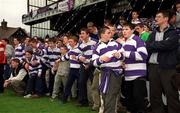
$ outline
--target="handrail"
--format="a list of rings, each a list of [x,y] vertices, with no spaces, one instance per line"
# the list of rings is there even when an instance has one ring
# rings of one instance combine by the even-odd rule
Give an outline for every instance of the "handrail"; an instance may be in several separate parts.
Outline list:
[[[58,11],[58,3],[63,1],[58,1],[54,3],[53,3],[41,8],[37,10],[37,14],[36,16],[32,17],[32,12],[29,13],[31,14],[24,14],[22,17],[22,21],[23,23],[30,22],[31,22],[45,18],[51,17],[51,16],[64,13],[66,12]],[[43,12],[42,10],[42,12],[38,12],[38,10],[45,8],[48,8],[53,5],[56,4],[57,3],[57,8],[53,9],[54,10],[50,9],[48,10]],[[80,7],[85,7],[95,4],[106,1],[104,0],[98,0],[96,1],[91,3],[85,4],[84,4]],[[72,10],[75,10],[73,7]]]

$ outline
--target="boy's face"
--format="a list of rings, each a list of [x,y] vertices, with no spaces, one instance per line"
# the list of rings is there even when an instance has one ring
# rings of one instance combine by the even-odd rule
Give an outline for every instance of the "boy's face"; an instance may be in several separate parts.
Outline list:
[[[32,42],[30,43],[32,47],[32,48],[36,48],[37,47],[37,43],[36,42]]]
[[[132,12],[132,19],[135,19],[139,17],[137,16],[139,16],[137,12]]]
[[[134,30],[131,30],[129,26],[124,26],[122,30],[122,33],[125,38],[131,38],[129,37],[133,34]]]
[[[67,53],[67,49],[64,47],[60,47],[60,53],[62,54],[66,54]]]
[[[106,41],[109,41],[110,40],[112,35],[111,36],[111,32],[110,29],[108,29],[104,32],[106,33],[101,34],[101,38]]]
[[[28,51],[27,53],[26,51],[25,56],[27,59],[31,59],[32,57],[32,53],[31,55]]]
[[[14,61],[11,61],[11,66],[13,69],[18,67],[18,63]]]
[[[89,33],[93,33],[94,29],[93,26],[87,26]]]
[[[26,38],[24,41],[25,44],[29,44],[30,38]]]
[[[116,28],[113,26],[108,26],[111,32],[111,37],[113,37],[116,32]]]
[[[48,42],[48,46],[51,48],[54,48],[56,46],[54,42]]]
[[[89,34],[84,31],[81,31],[79,36],[82,41],[84,41],[88,39],[89,38]]]
[[[120,19],[119,21],[120,25],[123,25],[126,21],[124,19]]]
[[[136,26],[135,29],[135,31],[139,32],[137,33],[142,33],[144,31],[142,27],[138,26]]]
[[[14,39],[13,40],[13,41],[15,45],[19,44],[19,42],[16,38]]]
[[[65,44],[65,46],[68,42],[68,38],[69,37],[65,36],[63,38],[63,44]]]
[[[72,39],[69,39],[68,41],[70,46],[72,47],[76,46],[77,42]]]
[[[57,40],[56,45],[58,48],[62,46],[63,45],[62,41],[58,41]]]
[[[144,31],[149,32],[151,30],[147,27],[149,26],[144,25]]]

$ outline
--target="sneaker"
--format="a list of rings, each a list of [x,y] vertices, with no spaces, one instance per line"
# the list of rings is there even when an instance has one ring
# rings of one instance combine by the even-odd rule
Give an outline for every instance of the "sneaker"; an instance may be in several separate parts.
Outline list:
[[[28,94],[23,97],[25,98],[31,98],[33,96],[30,94]]]
[[[53,94],[52,94],[51,98],[54,99],[58,98],[58,96]]]
[[[49,96],[50,96],[50,93],[47,93],[44,95]]]
[[[39,98],[40,96],[36,94],[30,96],[33,98]]]

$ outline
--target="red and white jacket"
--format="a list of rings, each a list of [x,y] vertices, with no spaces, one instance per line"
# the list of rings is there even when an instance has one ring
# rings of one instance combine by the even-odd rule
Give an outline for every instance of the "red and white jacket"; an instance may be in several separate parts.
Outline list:
[[[5,48],[6,48],[4,44],[0,41],[0,64],[5,64],[6,63],[6,59]]]

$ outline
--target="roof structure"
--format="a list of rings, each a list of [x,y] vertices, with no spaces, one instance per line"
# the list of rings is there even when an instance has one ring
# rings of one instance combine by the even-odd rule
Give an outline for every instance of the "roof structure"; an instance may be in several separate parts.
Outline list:
[[[24,30],[22,29],[19,27],[18,28],[8,27],[5,29],[2,28],[2,26],[0,26],[0,38],[9,38],[10,37],[19,30]],[[25,32],[26,31],[24,31],[24,32]]]

